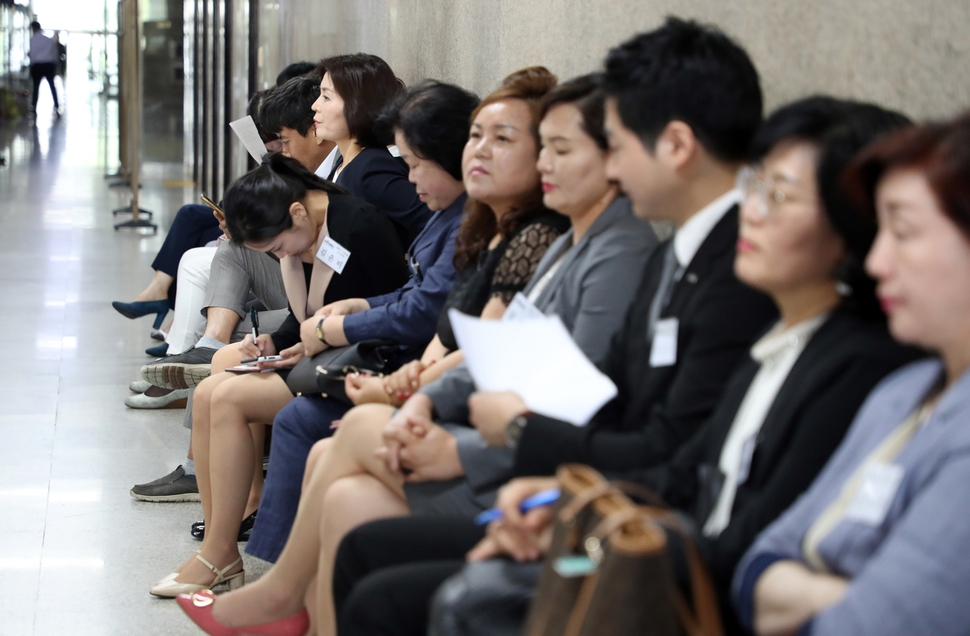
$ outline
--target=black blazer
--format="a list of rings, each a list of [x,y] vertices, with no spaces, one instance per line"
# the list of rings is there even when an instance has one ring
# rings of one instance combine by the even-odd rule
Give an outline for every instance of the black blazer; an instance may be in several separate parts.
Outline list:
[[[739,213],[735,205],[710,232],[676,285],[661,318],[678,317],[679,323],[676,364],[655,369],[649,365],[651,343],[646,339],[650,303],[658,286],[667,242],[659,246],[648,261],[640,287],[622,328],[614,338],[602,369],[618,386],[618,396],[604,407],[585,428],[542,416],[530,415],[517,449],[514,469],[517,475],[552,475],[559,464],[567,462],[584,463],[603,471],[622,471],[653,466],[669,458],[709,417],[721,395],[729,377],[756,338],[778,314],[772,300],[739,282],[733,272]]]
[[[429,220],[432,214],[427,205],[419,199],[414,185],[408,181],[408,169],[403,160],[395,157],[384,147],[369,147],[363,149],[338,175],[336,182],[344,187],[354,196],[373,205],[394,223],[402,250],[410,246]]]
[[[736,490],[730,523],[715,540],[697,536],[699,547],[709,567],[722,603],[728,633],[739,631],[727,600],[735,567],[760,532],[790,506],[808,488],[842,440],[861,405],[875,385],[894,370],[922,355],[891,340],[884,326],[860,321],[845,310],[836,310],[809,341],[779,391],[758,434],[747,480]],[[717,473],[722,448],[746,393],[761,366],[749,356],[734,373],[712,418],[666,463],[651,470],[630,472],[621,477],[639,482],[659,493],[673,506],[688,513],[700,530],[708,519],[720,487],[709,477]]]
[[[373,206],[347,194],[330,193],[327,220],[329,235],[351,253],[341,274],[334,273],[325,293],[323,305],[349,298],[367,298],[392,292],[405,284],[409,277],[406,261],[393,224]],[[277,352],[300,341],[300,324],[290,309],[291,313],[272,336]]]

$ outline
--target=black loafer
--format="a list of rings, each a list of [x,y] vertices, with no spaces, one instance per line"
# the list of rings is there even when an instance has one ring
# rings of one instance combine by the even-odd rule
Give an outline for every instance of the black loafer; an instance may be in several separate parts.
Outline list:
[[[248,541],[252,530],[254,526],[258,511],[258,509],[241,522],[237,541]],[[191,526],[190,534],[195,539],[200,541],[204,539],[205,531],[205,523],[203,519],[202,521],[194,522]]]

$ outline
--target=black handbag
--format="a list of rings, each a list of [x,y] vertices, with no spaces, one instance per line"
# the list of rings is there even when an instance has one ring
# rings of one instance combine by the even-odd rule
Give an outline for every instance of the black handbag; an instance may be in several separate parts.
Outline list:
[[[316,394],[335,399],[349,405],[354,405],[346,394],[344,380],[348,374],[357,373],[381,376],[392,371],[401,349],[400,345],[388,339],[370,339],[344,347],[330,348],[312,357],[300,360],[290,372],[286,379],[287,386],[295,395]]]

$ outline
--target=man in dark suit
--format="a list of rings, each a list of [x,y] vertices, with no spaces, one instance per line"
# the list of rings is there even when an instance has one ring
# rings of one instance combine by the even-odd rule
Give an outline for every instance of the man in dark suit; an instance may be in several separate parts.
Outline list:
[[[744,163],[750,141],[761,121],[762,99],[756,71],[744,51],[719,31],[672,18],[660,29],[636,37],[612,51],[606,61],[607,129],[611,149],[610,176],[618,181],[640,217],[673,222],[677,229],[673,237],[659,246],[652,255],[624,325],[615,338],[603,368],[618,387],[619,394],[583,428],[529,412],[515,393],[476,394],[469,400],[470,420],[489,444],[514,446],[516,474],[549,475],[563,462],[584,462],[607,472],[640,467],[669,458],[710,415],[730,375],[757,336],[777,314],[771,300],[739,283],[733,272],[740,194],[734,189],[737,169]],[[373,522],[348,534],[336,562],[334,590],[338,610],[364,574],[393,565],[436,558],[461,558],[483,532],[472,530],[432,549],[444,519],[414,517]],[[402,633],[400,627],[416,617],[391,616],[391,607],[413,607],[415,612],[425,612],[426,599],[413,598],[447,577],[446,568],[417,565],[381,572],[361,593],[352,595],[341,618],[341,633]],[[396,415],[400,443],[408,444],[408,426],[428,426],[436,401],[419,392]]]

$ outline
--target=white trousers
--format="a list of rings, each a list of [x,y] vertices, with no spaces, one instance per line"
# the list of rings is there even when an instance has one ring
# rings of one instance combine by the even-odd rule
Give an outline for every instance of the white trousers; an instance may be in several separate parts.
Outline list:
[[[175,308],[173,322],[165,341],[169,344],[167,355],[175,355],[181,353],[194,346],[204,331],[206,322],[205,316],[202,314],[212,261],[216,253],[217,247],[200,247],[187,250],[181,258],[178,271]]]

